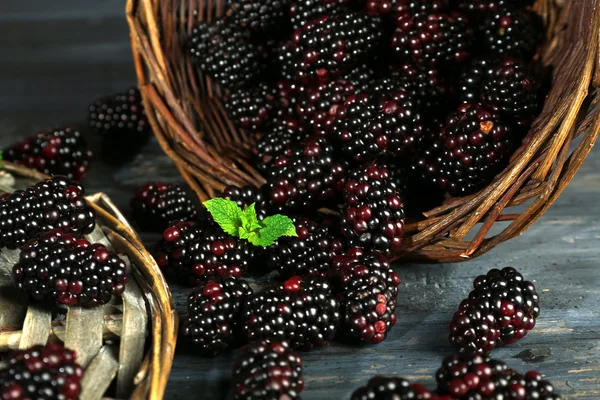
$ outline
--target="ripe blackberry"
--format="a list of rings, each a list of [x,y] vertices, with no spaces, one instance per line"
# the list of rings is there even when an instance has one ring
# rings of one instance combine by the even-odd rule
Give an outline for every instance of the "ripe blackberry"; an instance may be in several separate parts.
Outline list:
[[[450,328],[450,342],[455,345],[458,351],[462,353],[487,353],[499,344],[508,344],[513,343],[522,338],[535,326],[536,319],[540,314],[539,297],[532,282],[524,281],[523,276],[512,267],[507,267],[501,270],[493,269],[485,275],[478,276],[473,283],[474,289],[462,303],[453,318]]]
[[[396,322],[395,312],[400,278],[391,268],[389,261],[383,256],[370,253],[365,253],[360,249],[355,248],[348,251],[345,255],[334,257],[332,266],[328,275],[338,299],[341,309],[342,333],[345,339],[374,344],[382,342]]]
[[[92,244],[86,240],[77,238],[73,235],[63,233],[59,228],[46,232],[32,239],[22,247],[18,262],[13,266],[12,275],[18,289],[38,301],[53,299],[56,303],[70,306],[77,305],[85,307],[93,307],[108,303],[112,296],[120,296],[123,292],[128,279],[126,272],[126,265],[117,255],[110,252],[100,243]]]
[[[63,176],[55,176],[52,178],[41,181],[25,190],[18,190],[12,193],[0,196],[0,247],[6,247],[10,249],[17,249],[39,232],[44,232],[55,228],[59,228],[66,232],[82,235],[91,233],[95,226],[95,211],[88,206],[84,197],[85,192],[83,186]]]
[[[138,189],[130,202],[134,218],[143,230],[160,232],[167,228],[170,222],[175,221],[193,221],[198,215],[198,210],[191,199],[180,186],[174,184],[166,183],[149,182]]]
[[[237,25],[226,19],[222,19],[213,24],[201,22],[194,28],[187,42],[187,50],[194,64],[203,72],[209,75],[217,82],[226,88],[235,88],[254,81],[260,74],[264,67],[256,47],[249,39],[249,33],[244,31]]]
[[[274,162],[281,157],[290,157],[293,153],[293,147],[304,141],[307,137],[307,133],[296,120],[286,120],[276,123],[266,131],[264,135],[258,140],[255,151],[258,169],[264,172],[269,170]]]
[[[244,186],[240,188],[232,185],[226,187],[219,197],[229,199],[236,202],[241,209],[244,209],[250,205],[255,203],[255,208],[258,220],[262,220],[268,216],[268,205],[263,190],[250,185]]]
[[[326,82],[339,77],[346,71],[366,59],[379,42],[381,35],[381,20],[377,17],[349,12],[331,16],[324,16],[312,21],[294,33],[292,44],[293,60],[297,79],[303,83]]]
[[[51,400],[55,399],[68,400],[78,400],[82,389],[80,384],[84,373],[80,365],[76,363],[76,356],[75,352],[55,343],[50,343],[45,346],[37,345],[25,350],[19,350],[9,354],[6,367],[0,369],[0,398],[8,400]]]
[[[338,303],[333,296],[330,285],[324,280],[316,278],[303,278],[295,276],[280,284],[266,288],[250,297],[246,302],[243,309],[242,318],[244,329],[250,342],[263,340],[271,343],[283,341],[287,341],[293,349],[309,350],[315,347],[325,346],[335,335],[340,317]]]
[[[480,105],[461,104],[456,113],[452,114],[448,119],[445,127],[440,134],[442,144],[441,187],[456,197],[473,193],[485,186],[507,165],[510,155],[520,142],[521,139],[514,128],[503,120],[494,112]]]
[[[3,153],[3,158],[8,161],[31,168],[48,175],[63,175],[78,181],[84,180],[88,174],[89,164],[92,159],[93,155],[81,133],[76,129],[69,127],[65,127],[46,132],[40,132],[6,148]]]
[[[289,10],[289,14],[293,29],[296,30],[304,27],[307,23],[324,16],[334,16],[346,10],[350,0],[293,0],[290,5]]]
[[[498,400],[534,399],[547,400],[560,400],[560,396],[554,392],[553,386],[548,382],[542,379],[541,375],[535,371],[530,371],[523,375],[509,368],[504,362],[478,356],[465,357],[459,356],[450,356],[443,360],[442,367],[436,372],[437,386],[437,393],[447,395],[457,400],[468,400],[475,399]]]
[[[291,400],[300,398],[299,393],[304,389],[304,380],[302,376],[302,360],[298,354],[290,350],[290,346],[285,342],[276,342],[272,343],[262,342],[257,342],[248,345],[240,350],[234,363],[233,378],[235,386],[235,400],[253,400],[257,399],[266,400]]]
[[[483,85],[482,92],[482,99],[485,105],[506,118],[518,121],[527,127],[533,118],[537,115],[539,108],[539,104],[535,87],[535,82],[525,66],[519,62],[511,59],[507,59],[494,69],[492,74],[488,78]]]
[[[277,269],[286,278],[294,276],[311,277],[325,277],[331,265],[332,257],[341,253],[344,249],[343,239],[336,235],[335,223],[331,220],[313,221],[301,217],[295,224],[298,237],[283,237],[278,239],[277,243],[267,249],[267,260],[270,269]]]
[[[351,400],[386,400],[390,399],[399,400],[454,400],[434,394],[421,384],[413,383],[403,378],[379,376],[375,376],[368,381],[367,385],[359,388],[352,393]]]
[[[263,0],[259,2],[251,0],[234,0],[231,5],[231,16],[241,27],[256,30],[264,29],[281,22],[286,13],[290,0]]]
[[[534,0],[454,0],[454,7],[467,15],[475,17],[481,17],[481,13],[486,13],[497,12],[503,10],[510,9],[514,10],[523,9],[533,4]]]
[[[243,335],[240,328],[241,307],[245,301],[253,292],[247,282],[234,278],[225,278],[206,281],[197,286],[188,297],[187,306],[187,312],[183,332],[199,350],[205,356],[215,356],[229,348],[242,343]]]
[[[539,15],[531,11],[521,10],[502,9],[488,15],[479,26],[480,30],[476,36],[480,39],[478,44],[480,52],[491,56],[507,56],[525,60],[529,60],[535,53],[543,38],[543,24]]]
[[[400,86],[412,94],[420,106],[422,114],[428,114],[428,116],[444,114],[448,106],[453,100],[455,88],[448,74],[443,74],[438,67],[426,66],[418,66],[408,63],[404,63],[394,70],[388,78],[391,82],[381,87],[394,88]],[[385,83],[385,79],[381,82]]]
[[[481,101],[481,94],[484,84],[492,75],[498,64],[496,60],[488,58],[483,58],[472,62],[469,66],[462,71],[459,78],[458,89],[458,97],[459,103],[476,104]]]
[[[374,164],[369,164],[360,167],[350,172],[343,193],[345,202],[343,207],[341,225],[343,234],[348,241],[349,245],[363,248],[372,251],[384,254],[389,253],[400,248],[404,231],[404,220],[405,216],[403,203],[398,189],[392,180],[388,168]]]
[[[261,130],[271,119],[274,110],[273,109],[274,90],[264,83],[261,83],[256,86],[248,89],[240,88],[231,92],[224,104],[230,119],[238,128],[253,132]]]

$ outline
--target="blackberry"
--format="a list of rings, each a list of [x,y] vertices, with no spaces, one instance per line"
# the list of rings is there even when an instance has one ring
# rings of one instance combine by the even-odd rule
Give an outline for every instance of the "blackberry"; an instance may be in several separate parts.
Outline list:
[[[524,281],[523,276],[512,267],[507,267],[501,270],[493,269],[485,275],[478,276],[473,283],[474,289],[461,304],[459,310],[455,313],[450,328],[450,342],[456,346],[458,351],[462,353],[486,353],[492,350],[498,344],[511,344],[524,337],[535,325],[536,319],[540,314],[539,297],[532,282]]]
[[[331,258],[344,250],[343,239],[336,235],[334,222],[332,220],[316,221],[301,218],[295,222],[297,237],[283,237],[278,239],[277,243],[267,249],[268,262],[270,269],[277,269],[285,278],[297,275],[304,277],[325,277],[331,265]]]
[[[498,63],[495,59],[483,58],[472,62],[468,67],[461,72],[458,85],[458,99],[460,103],[475,104],[479,103],[481,100],[481,94],[484,84],[492,75]]]
[[[286,13],[290,0],[263,0],[259,2],[251,0],[234,0],[231,5],[231,17],[244,28],[258,30],[267,28],[273,25],[281,23]]]
[[[292,44],[292,57],[297,78],[301,83],[326,82],[339,77],[346,71],[367,58],[379,42],[381,35],[380,18],[351,12],[347,12],[332,16],[324,16],[312,21],[294,33]]]
[[[45,346],[37,345],[25,350],[19,350],[9,354],[6,367],[0,369],[0,398],[4,399],[25,400],[51,400],[55,399],[68,400],[79,400],[81,389],[81,380],[84,373],[82,367],[76,363],[76,352],[55,343],[50,343]]]
[[[206,281],[197,286],[188,297],[187,306],[187,314],[183,331],[184,336],[188,337],[204,356],[215,356],[227,349],[241,343],[243,338],[239,323],[242,305],[253,292],[247,282],[234,278],[227,278]]]
[[[296,70],[295,67],[295,49],[294,44],[291,40],[282,42],[277,48],[276,51],[276,56],[277,58],[276,62],[279,72],[279,77],[282,81],[290,83],[295,81]]]
[[[389,170],[385,167],[374,164],[369,164],[360,167],[350,172],[343,192],[345,201],[342,212],[342,232],[348,241],[348,245],[359,247],[383,254],[387,254],[400,248],[404,231],[404,220],[405,216],[403,203],[398,189],[391,179]]]
[[[244,209],[250,205],[255,203],[255,209],[259,220],[265,219],[268,215],[268,205],[262,190],[253,186],[248,185],[240,188],[232,185],[226,187],[219,197],[229,199],[236,202],[241,209]]]
[[[18,190],[10,194],[0,195],[0,247],[6,247],[10,249],[17,249],[36,234],[56,228],[60,228],[64,231],[79,235],[90,234],[95,228],[95,212],[86,202],[84,196],[85,192],[83,186],[63,176],[55,176],[52,178],[43,180],[25,190]]]
[[[493,179],[507,164],[511,154],[520,142],[520,137],[512,126],[503,121],[496,113],[480,105],[461,104],[456,112],[449,116],[445,127],[439,136],[443,142],[440,186],[456,197],[473,193],[490,183]]]
[[[303,142],[307,138],[307,134],[300,124],[295,120],[284,120],[278,123],[275,123],[273,127],[267,130],[264,135],[258,141],[255,150],[258,169],[264,172],[268,171],[270,167],[275,161],[281,157],[288,157],[293,155],[293,146]]]
[[[254,81],[260,74],[264,68],[256,46],[250,41],[249,34],[228,19],[222,19],[213,24],[201,22],[194,28],[187,42],[187,51],[191,57],[192,62],[203,72],[207,74],[225,88],[235,88]]]
[[[493,56],[507,56],[525,60],[531,59],[535,53],[543,38],[543,23],[538,15],[532,11],[503,9],[488,15],[479,26],[480,30],[476,36],[480,38],[478,46],[481,53]]]
[[[304,27],[307,23],[324,16],[334,16],[347,9],[350,0],[293,0],[290,5],[289,10],[289,14],[293,29],[296,30]]]
[[[240,88],[230,93],[224,105],[232,122],[239,128],[252,132],[260,131],[271,119],[273,112],[273,105],[274,91],[267,84],[261,83],[258,86],[246,89]]]
[[[388,84],[380,87],[394,90],[398,85],[408,91],[420,105],[422,113],[437,115],[444,114],[448,105],[453,99],[455,88],[450,78],[441,72],[438,67],[426,66],[417,66],[408,62],[399,66],[388,78]],[[386,79],[381,82],[386,84]]]
[[[198,211],[193,202],[180,186],[168,183],[149,182],[138,189],[130,202],[134,218],[143,230],[160,232],[167,228],[170,222],[178,220],[189,221],[194,220],[198,215]]]
[[[399,400],[452,400],[434,394],[421,384],[413,383],[403,378],[379,376],[375,376],[368,381],[367,385],[359,388],[352,393],[351,400],[386,400],[390,399]]]
[[[482,100],[486,106],[508,119],[512,119],[520,122],[527,127],[533,118],[538,114],[539,105],[535,88],[535,82],[525,66],[519,62],[511,59],[507,59],[494,69],[493,72],[485,82],[482,89]]]
[[[46,232],[31,240],[22,247],[18,262],[13,266],[12,273],[16,286],[20,291],[28,293],[30,297],[38,301],[52,299],[61,304],[70,306],[77,305],[85,307],[93,307],[108,303],[112,296],[120,296],[123,292],[128,279],[126,272],[126,265],[117,255],[110,252],[101,244],[97,243],[93,244],[83,239],[78,239],[73,235],[64,233],[58,229]]]
[[[40,132],[10,146],[3,151],[3,159],[38,171],[48,175],[63,175],[78,181],[84,180],[88,174],[89,164],[92,159],[93,155],[81,133],[76,129],[69,127],[64,127],[45,132]]]
[[[285,400],[300,399],[299,393],[304,389],[304,380],[302,376],[302,360],[298,354],[290,350],[290,346],[285,342],[276,342],[272,343],[262,342],[257,342],[248,345],[240,350],[234,363],[233,378],[235,389],[235,400],[253,400],[257,399],[266,400]]]
[[[295,276],[280,284],[266,288],[250,297],[245,303],[242,314],[242,320],[249,342],[253,342],[263,340],[269,342],[287,341],[293,349],[309,350],[315,347],[325,346],[335,335],[340,317],[338,309],[338,303],[333,296],[330,285],[327,281],[316,278],[303,278]]]
[[[560,400],[560,396],[554,392],[553,386],[548,382],[542,379],[541,375],[535,371],[530,371],[523,375],[509,368],[504,362],[478,356],[467,357],[455,356],[450,356],[443,360],[442,366],[437,372],[437,393],[448,395],[457,400],[485,399],[490,400],[536,399],[545,400]]]
[[[389,261],[384,256],[367,253],[355,248],[348,251],[345,255],[334,257],[332,268],[327,272],[341,307],[342,334],[345,339],[367,343],[376,344],[382,342],[396,322],[395,312],[400,281],[399,277],[391,268]]]
[[[454,0],[454,7],[462,12],[474,17],[481,17],[481,13],[490,13],[508,9],[515,10],[522,9],[533,4],[534,0]]]

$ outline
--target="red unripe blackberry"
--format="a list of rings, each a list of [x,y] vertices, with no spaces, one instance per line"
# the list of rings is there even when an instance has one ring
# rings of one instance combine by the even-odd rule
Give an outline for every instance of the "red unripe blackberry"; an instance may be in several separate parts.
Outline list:
[[[265,83],[259,83],[257,86],[249,88],[240,88],[231,92],[224,103],[224,105],[231,120],[238,128],[251,132],[256,132],[261,130],[272,118],[274,109],[273,102],[275,95],[275,90]]]
[[[535,53],[538,47],[542,42],[544,34],[544,27],[540,17],[534,11],[505,9],[503,8],[486,16],[480,24],[478,24],[479,30],[477,33],[479,52],[493,57],[502,56],[507,56],[529,61]]]
[[[243,309],[242,318],[244,329],[250,343],[263,340],[271,343],[283,341],[287,341],[293,349],[309,350],[315,347],[325,346],[334,336],[338,327],[340,318],[339,309],[339,304],[333,296],[330,285],[324,280],[316,278],[303,278],[295,276],[280,284],[266,288],[247,299]]]
[[[103,245],[98,243],[92,244],[86,240],[77,238],[70,234],[66,234],[56,229],[44,233],[26,243],[21,250],[18,262],[13,266],[12,275],[17,288],[38,301],[53,299],[58,304],[73,306],[93,307],[108,303],[112,296],[120,296],[123,292],[128,279],[126,271],[126,264],[117,255],[110,252]]]
[[[7,247],[11,249],[17,249],[36,234],[56,228],[78,235],[84,235],[92,232],[95,226],[95,212],[86,202],[84,197],[85,191],[83,186],[63,176],[56,176],[52,178],[41,181],[25,190],[18,190],[10,194],[0,195],[0,247]]]
[[[341,226],[343,235],[347,238],[349,246],[360,247],[370,251],[387,254],[401,247],[404,230],[404,223],[405,215],[403,203],[399,191],[392,179],[389,171],[386,167],[373,164],[368,164],[351,171],[343,191],[344,201]]]
[[[432,392],[422,385],[417,383],[413,383],[403,378],[379,376],[375,376],[368,381],[367,385],[359,388],[352,393],[351,400],[442,400],[455,400],[445,396],[440,396]]]
[[[55,343],[50,343],[45,346],[37,345],[25,350],[18,350],[8,355],[6,367],[0,369],[0,398],[4,400],[78,400],[81,392],[81,382],[84,372],[80,365],[76,363],[76,356],[75,352]]]
[[[399,277],[391,268],[389,261],[384,256],[366,253],[359,249],[350,249],[345,255],[334,257],[332,267],[327,275],[331,282],[340,304],[342,328],[340,332],[344,339],[348,340],[374,344],[382,342],[396,322],[395,312],[400,281]]]
[[[235,387],[234,399],[239,400],[291,400],[300,398],[300,393],[304,387],[304,380],[302,376],[302,359],[298,354],[292,351],[287,342],[276,342],[272,343],[262,342],[256,342],[248,345],[240,350],[234,363],[233,380]]]
[[[511,344],[522,338],[534,327],[540,312],[539,303],[539,297],[532,282],[525,281],[521,274],[511,267],[507,267],[501,270],[493,269],[485,275],[478,276],[474,282],[474,289],[462,303],[453,318],[450,328],[450,341],[460,353],[471,353],[486,354],[499,344]]]
[[[492,75],[499,62],[494,59],[483,58],[474,61],[466,68],[461,72],[457,89],[458,100],[460,103],[475,104],[479,103],[481,101],[482,89],[484,84]]]
[[[304,27],[307,23],[324,16],[334,16],[346,10],[348,6],[353,0],[292,0],[289,9],[289,14],[293,29],[296,30]]]
[[[181,187],[175,184],[154,182],[149,182],[138,189],[130,202],[134,219],[143,230],[159,232],[167,228],[170,222],[175,221],[193,221],[198,215],[198,211],[193,201]]]
[[[249,0],[235,0],[231,2],[231,13],[230,17],[238,23],[241,27],[249,29],[258,30],[264,29],[276,24],[282,23],[283,18],[286,14],[290,0],[263,0],[259,1]]]
[[[273,126],[266,130],[265,134],[258,140],[255,150],[258,168],[262,171],[267,171],[274,162],[281,157],[288,157],[293,155],[293,147],[304,141],[307,137],[307,133],[296,120],[289,119],[285,119],[275,123]]]
[[[76,129],[69,127],[64,127],[45,132],[40,132],[10,146],[3,151],[3,159],[38,171],[48,175],[63,175],[78,181],[84,180],[88,174],[89,164],[92,159],[93,155],[81,133]]]
[[[243,343],[244,336],[240,326],[241,308],[245,301],[253,292],[248,283],[243,280],[234,278],[217,279],[205,281],[195,288],[188,297],[187,306],[187,314],[183,328],[183,335],[189,338],[202,355],[210,357],[215,356],[227,349]]]

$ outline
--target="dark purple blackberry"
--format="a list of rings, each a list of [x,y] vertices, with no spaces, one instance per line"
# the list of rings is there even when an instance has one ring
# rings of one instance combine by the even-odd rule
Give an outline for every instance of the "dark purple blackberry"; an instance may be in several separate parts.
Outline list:
[[[494,69],[492,74],[488,78],[483,85],[481,94],[483,103],[488,107],[501,115],[508,120],[514,120],[525,126],[529,126],[533,118],[538,114],[539,108],[535,82],[525,66],[519,62],[511,59],[507,59]]]
[[[273,25],[282,23],[283,17],[286,15],[287,9],[291,0],[263,0],[259,1],[249,0],[233,0],[231,4],[231,13],[230,17],[244,28],[258,30],[267,28]]]
[[[468,195],[477,191],[492,181],[496,175],[504,169],[507,164],[512,153],[520,143],[521,138],[513,127],[504,121],[494,112],[480,105],[461,104],[456,113],[452,114],[448,119],[445,127],[440,134],[440,138],[443,142],[442,146],[441,187],[454,196]]]
[[[130,202],[134,219],[143,230],[160,232],[167,228],[172,221],[193,221],[198,215],[198,211],[193,201],[180,186],[168,183],[149,182],[138,189]]]
[[[536,319],[540,314],[539,297],[532,282],[524,281],[523,276],[512,267],[507,267],[501,270],[493,269],[485,275],[478,276],[473,283],[474,289],[461,304],[454,316],[450,328],[450,342],[455,345],[459,353],[475,353],[482,354],[490,351],[499,344],[511,344],[524,337],[535,325]]]
[[[222,19],[211,25],[201,21],[194,29],[187,42],[187,50],[194,64],[203,72],[210,76],[217,82],[226,88],[238,87],[256,80],[264,68],[256,46],[249,39],[249,34],[230,20]]]
[[[300,398],[300,393],[304,387],[304,380],[302,376],[302,360],[298,354],[290,350],[288,343],[284,342],[269,343],[265,342],[257,342],[248,345],[240,350],[234,363],[233,378],[235,389],[235,400],[291,400]]]
[[[294,82],[296,73],[295,64],[295,48],[293,43],[290,39],[289,41],[285,41],[278,46],[276,50],[276,55],[277,59],[276,61],[279,72],[279,77],[285,82]]]
[[[369,163],[350,172],[343,192],[345,201],[342,212],[342,232],[348,241],[349,245],[380,253],[387,254],[401,247],[404,230],[404,220],[405,216],[403,203],[399,191],[392,180],[388,168]]]
[[[226,187],[219,197],[229,199],[236,202],[241,209],[244,209],[252,204],[255,204],[255,208],[258,220],[262,220],[268,216],[268,205],[264,193],[258,188],[248,185],[240,188],[232,185]]]
[[[7,364],[4,368],[0,368],[0,397],[4,400],[78,400],[81,392],[81,381],[84,374],[82,367],[76,363],[76,353],[56,343],[50,343],[45,346],[37,345],[25,350],[18,350],[8,355]]]
[[[292,26],[294,30],[300,29],[310,22],[318,18],[325,16],[334,16],[347,9],[348,5],[352,0],[293,0],[290,5],[289,10],[289,15],[291,19]]]
[[[456,400],[474,400],[478,399],[495,400],[537,399],[542,400],[560,400],[561,396],[555,393],[552,384],[542,379],[541,374],[535,371],[530,371],[523,375],[509,368],[504,362],[478,356],[467,357],[455,356],[450,356],[443,360],[442,367],[436,372],[437,386],[437,393],[450,396]]]
[[[242,88],[232,91],[225,101],[224,105],[230,119],[238,128],[253,132],[259,131],[270,121],[274,111],[273,102],[275,95],[274,89],[265,83],[261,83],[254,87],[246,89]]]
[[[85,307],[93,307],[108,303],[113,296],[121,296],[128,280],[125,262],[116,255],[108,251],[103,245],[98,243],[92,244],[86,240],[77,238],[73,235],[64,233],[58,229],[46,232],[32,239],[22,247],[18,263],[13,266],[12,275],[17,288],[21,291],[29,294],[31,298],[39,301],[51,299],[57,303],[70,306],[77,305]]]
[[[258,140],[255,151],[258,169],[264,172],[268,171],[272,164],[281,157],[290,157],[293,153],[293,147],[303,142],[307,137],[307,133],[296,120],[283,120],[266,130],[265,134]]]
[[[466,68],[461,72],[457,89],[457,94],[459,103],[476,104],[481,101],[481,93],[484,83],[492,76],[494,69],[498,66],[498,62],[495,59],[483,58],[474,61]]]
[[[544,33],[543,24],[540,17],[534,11],[502,9],[489,15],[478,25],[480,30],[477,35],[478,39],[479,52],[493,57],[502,56],[507,56],[525,60],[529,60],[535,53],[538,47],[542,42]]]
[[[292,44],[292,53],[297,80],[305,84],[320,82],[327,82],[341,76],[346,71],[365,60],[376,47],[381,37],[381,20],[377,17],[373,17],[363,14],[348,12],[332,16],[324,16],[312,21],[294,33]]]
[[[84,197],[85,191],[82,185],[63,176],[56,176],[52,178],[41,181],[25,190],[18,190],[10,194],[0,195],[0,247],[6,247],[10,249],[17,249],[36,234],[56,228],[78,235],[90,234],[95,228],[95,212],[86,202]]]
[[[428,116],[435,116],[444,114],[449,105],[453,100],[455,89],[453,82],[449,77],[441,73],[440,68],[429,66],[417,66],[409,63],[405,63],[394,69],[391,74],[387,77],[387,85],[380,86],[383,88],[395,88],[399,86],[408,91],[420,105],[422,113]],[[385,85],[386,79],[380,81]]]
[[[375,376],[368,381],[367,385],[359,388],[352,393],[351,400],[388,400],[392,399],[397,400],[445,400],[444,398],[433,393],[421,384],[413,383],[403,378],[379,376]]]
[[[266,288],[250,297],[246,302],[243,309],[242,320],[249,342],[261,341],[274,342],[287,341],[293,349],[309,350],[315,347],[325,346],[335,335],[340,320],[339,305],[333,296],[330,285],[324,280],[316,278],[303,278],[295,276],[280,284]]]
[[[187,315],[183,329],[183,333],[204,356],[213,357],[229,348],[243,343],[243,336],[240,325],[241,309],[247,297],[251,296],[253,292],[246,281],[234,278],[226,278],[206,281],[197,286],[188,297],[187,306]]]
[[[89,164],[92,159],[93,155],[81,133],[76,129],[69,127],[65,127],[46,132],[40,132],[6,148],[3,153],[3,159],[33,169],[48,175],[63,175],[78,181],[84,180],[88,174]]]
[[[481,13],[487,13],[496,12],[507,9],[517,10],[526,8],[534,3],[534,0],[452,0],[452,6],[470,16],[481,17]]]
[[[331,258],[344,251],[344,240],[336,234],[336,226],[332,220],[312,221],[302,217],[295,224],[298,237],[283,237],[278,239],[277,243],[266,250],[270,269],[278,269],[281,274],[287,278],[294,276],[311,277],[325,277],[331,266]]]

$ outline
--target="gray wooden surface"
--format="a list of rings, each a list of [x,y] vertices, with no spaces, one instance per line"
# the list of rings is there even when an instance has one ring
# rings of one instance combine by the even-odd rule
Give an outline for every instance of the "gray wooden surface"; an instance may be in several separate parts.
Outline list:
[[[566,399],[600,399],[600,181],[600,149],[595,149],[570,187],[542,219],[521,237],[501,246],[484,257],[468,263],[441,265],[396,265],[403,282],[398,301],[398,322],[387,341],[377,346],[359,348],[337,345],[304,354],[306,383],[305,399],[347,399],[354,388],[364,383],[373,374],[401,375],[433,387],[433,375],[442,358],[451,352],[446,340],[447,324],[460,300],[467,295],[473,277],[494,267],[515,266],[536,283],[541,295],[542,313],[535,330],[518,344],[495,351],[494,356],[521,370],[536,369],[546,374]],[[135,83],[129,47],[128,32],[123,13],[125,0],[83,1],[79,0],[31,1],[1,0],[0,9],[0,147],[36,130],[60,124],[84,124],[87,104],[98,96],[121,90]],[[179,181],[177,173],[153,141],[137,159],[122,167],[109,166],[99,161],[92,165],[91,176],[86,185],[89,192],[104,191],[128,214],[128,200],[137,184],[152,179]],[[226,354],[212,360],[197,358],[181,345],[178,349],[166,399],[223,399],[230,388],[229,378],[233,354]],[[178,308],[182,309],[188,288],[173,287]],[[149,246],[156,239],[156,235],[144,235]]]

